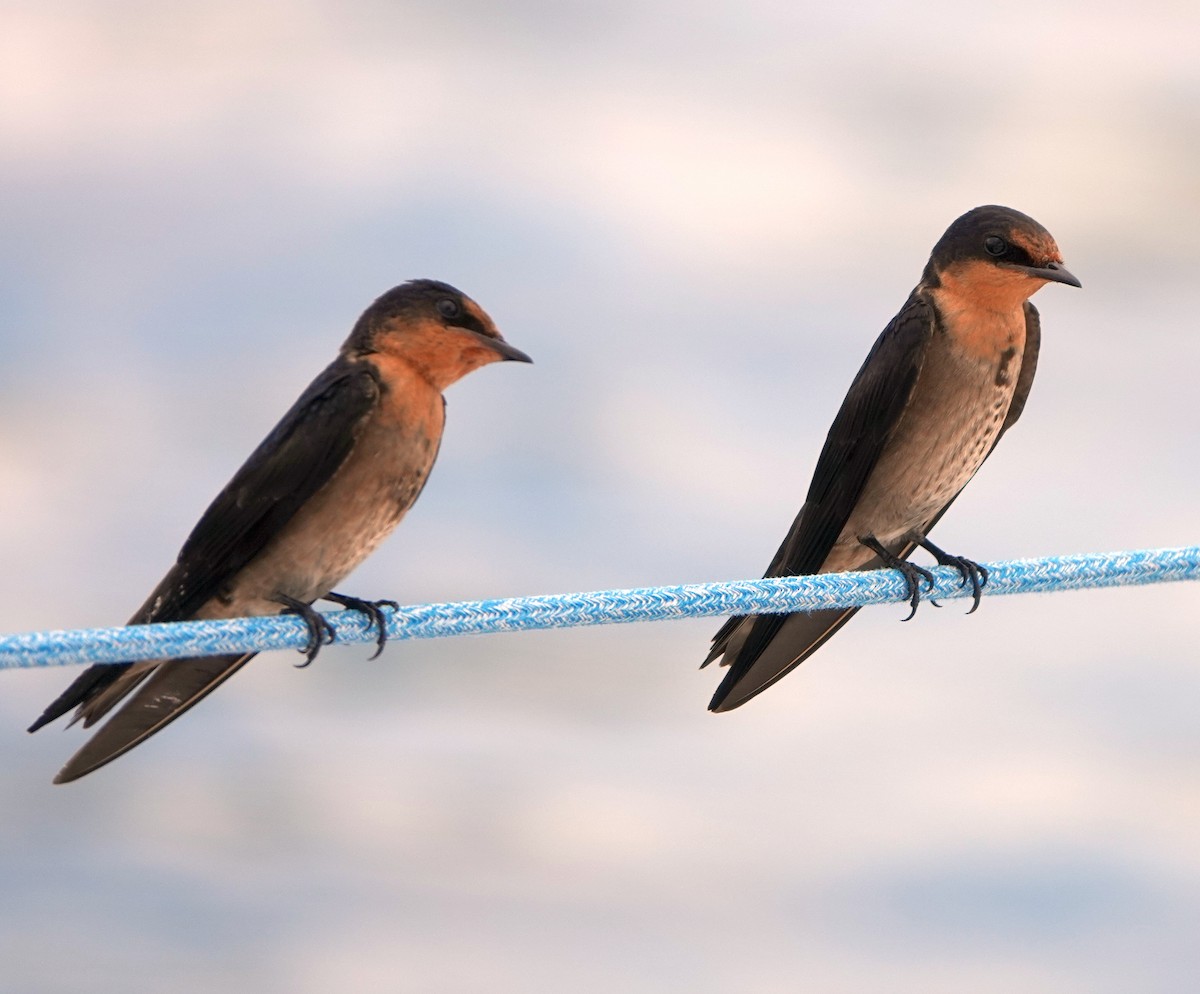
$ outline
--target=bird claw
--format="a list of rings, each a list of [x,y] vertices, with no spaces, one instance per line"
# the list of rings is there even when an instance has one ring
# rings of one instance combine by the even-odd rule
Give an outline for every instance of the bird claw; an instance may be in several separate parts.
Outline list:
[[[340,604],[346,609],[357,611],[366,615],[370,624],[378,630],[376,642],[377,650],[368,658],[372,660],[380,655],[388,639],[387,622],[382,609],[386,607],[396,611],[400,607],[397,601],[387,599],[372,601],[331,592],[325,595],[323,599]]]
[[[910,613],[901,621],[909,621],[915,616],[920,600],[920,581],[924,580],[930,592],[934,589],[934,577],[930,571],[904,560],[897,558],[895,562],[886,564],[891,568],[898,570],[903,576],[908,587],[909,595]]]
[[[296,664],[297,668],[304,668],[312,663],[323,645],[334,643],[336,636],[336,631],[330,622],[309,604],[286,595],[280,595],[278,600],[286,606],[280,613],[297,615],[303,620],[308,630],[308,641],[304,649],[299,650],[307,656],[304,662]]]
[[[858,541],[879,556],[885,567],[899,571],[905,580],[908,590],[908,601],[911,611],[902,621],[910,621],[915,615],[921,598],[920,587],[922,579],[930,592],[934,589],[934,578],[931,572],[895,555],[872,536],[865,536]]]
[[[924,538],[919,544],[934,556],[940,566],[952,566],[960,573],[960,587],[970,584],[973,602],[967,614],[974,613],[980,605],[982,590],[987,583],[990,575],[988,569],[975,561],[967,558],[949,554]]]

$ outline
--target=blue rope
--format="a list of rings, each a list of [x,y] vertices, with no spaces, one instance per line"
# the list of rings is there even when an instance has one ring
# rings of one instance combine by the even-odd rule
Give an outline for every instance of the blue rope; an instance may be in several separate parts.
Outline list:
[[[413,639],[754,613],[780,613],[892,603],[906,599],[906,584],[895,570],[875,571],[407,606],[386,611],[390,639]],[[303,647],[308,639],[304,622],[291,615],[239,619],[0,635],[0,669],[130,661]],[[1023,560],[991,564],[985,595],[1046,592],[1200,579],[1200,546],[1180,548]],[[335,611],[326,615],[336,627],[338,643],[373,642],[377,635],[359,611]],[[970,596],[954,567],[936,567],[933,598],[946,600]]]

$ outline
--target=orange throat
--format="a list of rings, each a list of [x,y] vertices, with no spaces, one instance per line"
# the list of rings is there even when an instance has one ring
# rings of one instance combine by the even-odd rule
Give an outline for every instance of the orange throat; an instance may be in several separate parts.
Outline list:
[[[1023,350],[1026,324],[1024,304],[1046,281],[1028,276],[1016,270],[1004,270],[983,262],[972,262],[946,269],[940,274],[941,285],[928,291],[935,304],[947,333],[967,353],[988,362],[1009,349]]]

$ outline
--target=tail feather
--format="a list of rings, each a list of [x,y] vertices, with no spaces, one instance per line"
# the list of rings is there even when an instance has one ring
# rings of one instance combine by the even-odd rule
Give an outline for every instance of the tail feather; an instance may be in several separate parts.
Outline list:
[[[215,689],[249,661],[256,653],[172,660],[158,664],[151,676],[66,764],[55,778],[55,783],[69,782],[94,771],[138,745],[183,714]],[[103,702],[104,708],[86,721],[94,721],[115,703],[114,699]],[[146,673],[139,673],[135,683],[145,678]]]
[[[709,703],[709,711],[720,712],[733,710],[763,691],[793,670],[816,651],[857,613],[858,608],[779,614],[737,616],[730,618],[715,635],[712,648],[702,667],[723,656],[722,664],[730,668]],[[883,563],[879,556],[872,554],[855,569],[868,570],[883,568]],[[916,544],[906,540],[891,551],[900,558],[907,558]],[[778,575],[779,556],[767,575]]]
[[[46,708],[42,714],[27,730],[31,733],[64,715],[73,708],[81,709],[71,723],[85,717],[84,710],[88,703],[100,697],[135,665],[128,662],[108,665],[94,665],[87,668]]]
[[[709,704],[709,711],[720,712],[733,710],[768,688],[800,664],[818,649],[856,613],[856,608],[783,615],[744,616],[726,641],[725,655],[729,669]],[[753,629],[767,622],[774,622],[775,633],[759,652],[745,652],[751,643],[760,641]]]

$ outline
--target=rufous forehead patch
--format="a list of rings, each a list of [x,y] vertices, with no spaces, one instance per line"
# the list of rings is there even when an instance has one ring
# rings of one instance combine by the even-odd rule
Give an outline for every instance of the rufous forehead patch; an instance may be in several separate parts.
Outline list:
[[[463,301],[464,309],[480,323],[490,336],[494,337],[498,336],[498,331],[494,323],[485,311],[471,299],[464,296]]]
[[[1034,232],[1024,229],[1011,229],[1008,235],[1009,241],[1025,251],[1036,264],[1044,264],[1050,262],[1063,262],[1059,249],[1053,239],[1047,231]]]

